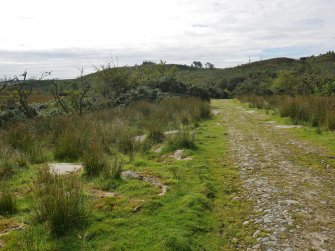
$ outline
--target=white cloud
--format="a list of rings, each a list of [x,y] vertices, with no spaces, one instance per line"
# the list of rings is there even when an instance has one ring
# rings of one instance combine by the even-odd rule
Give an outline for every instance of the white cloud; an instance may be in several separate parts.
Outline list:
[[[73,77],[76,73],[75,66],[99,64],[112,55],[118,55],[122,64],[140,63],[144,59],[158,60],[163,59],[172,62],[189,64],[194,60],[210,61],[219,66],[224,67],[246,62],[249,55],[256,59],[264,52],[266,57],[279,56],[302,56],[334,49],[335,20],[332,15],[335,10],[335,1],[331,0],[208,0],[141,0],[21,0],[2,0],[0,22],[0,74],[13,74],[25,68],[35,71],[55,70],[59,77]]]

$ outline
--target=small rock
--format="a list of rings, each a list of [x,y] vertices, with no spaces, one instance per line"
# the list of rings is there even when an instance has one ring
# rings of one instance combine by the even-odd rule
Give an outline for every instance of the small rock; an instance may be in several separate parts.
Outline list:
[[[283,129],[299,128],[302,128],[302,126],[298,125],[279,125],[275,126],[276,128]]]
[[[184,153],[184,150],[176,150],[174,154],[172,155],[170,155],[170,157],[175,158],[177,160],[182,160],[184,156],[183,157]]]
[[[270,240],[275,241],[277,241],[278,240],[276,236],[272,235],[269,236]]]
[[[181,131],[179,130],[170,130],[172,131],[167,131],[163,133],[166,135],[168,135],[177,134]]]
[[[220,110],[216,110],[214,109],[210,112],[214,115],[218,115],[222,112]]]
[[[270,241],[270,238],[268,237],[266,237],[262,239],[262,242],[266,242]]]
[[[267,241],[262,243],[265,245],[268,246],[276,246],[277,244],[277,242],[275,241]]]
[[[144,142],[147,137],[147,135],[142,135],[134,137],[134,141],[138,142],[142,142],[140,143]]]
[[[272,223],[272,221],[269,217],[265,217],[263,220],[264,223]]]
[[[253,234],[253,237],[256,238],[260,232],[260,230],[256,230]]]
[[[251,248],[254,249],[260,249],[261,245],[261,243],[260,245],[259,243],[255,245]]]
[[[299,202],[294,200],[285,200],[286,203],[290,205],[293,204],[299,204]]]
[[[66,163],[50,163],[48,166],[51,173],[58,174],[62,175],[70,173],[73,173],[78,171],[82,169],[84,167],[80,164]]]
[[[130,170],[125,170],[127,171],[123,171],[121,174],[121,176],[125,179],[140,179],[141,176],[135,172],[134,172]]]
[[[249,221],[245,221],[244,220],[243,225],[245,225],[249,224]]]
[[[284,250],[285,251],[293,251],[293,249],[289,247]]]

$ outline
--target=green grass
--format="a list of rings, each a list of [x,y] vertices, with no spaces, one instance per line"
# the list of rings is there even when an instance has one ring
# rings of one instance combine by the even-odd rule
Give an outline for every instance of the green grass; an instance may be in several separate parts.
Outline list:
[[[249,238],[253,230],[242,224],[246,217],[250,208],[247,202],[234,199],[240,192],[239,171],[225,155],[226,148],[225,129],[216,125],[220,118],[216,118],[201,122],[194,139],[194,143],[197,147],[192,150],[188,150],[188,154],[192,155],[193,159],[189,161],[168,160],[158,154],[149,152],[134,154],[134,160],[124,157],[122,165],[123,170],[130,169],[140,173],[154,177],[168,186],[168,192],[163,196],[159,196],[160,188],[142,180],[105,179],[100,176],[88,179],[84,176],[79,177],[83,183],[83,190],[87,197],[87,201],[91,208],[91,215],[86,225],[66,232],[66,235],[59,236],[49,235],[44,220],[41,224],[31,223],[25,231],[11,233],[5,237],[6,246],[4,250],[26,250],[30,246],[37,246],[42,250],[216,250],[236,250],[237,241],[242,247],[253,241]],[[25,195],[18,201],[20,211],[15,217],[30,222],[30,198],[32,194],[28,189],[30,177],[35,177],[41,166],[33,165],[27,170],[20,170],[10,178],[11,185]],[[101,198],[92,196],[91,187],[115,192],[118,196]],[[119,166],[120,158],[115,165]]]
[[[78,177],[71,175],[62,176],[57,174],[51,174],[48,169],[42,167],[39,171],[35,181],[33,203],[34,219],[38,222],[45,224],[52,234],[59,236],[68,234],[70,229],[84,223],[86,218],[86,205],[82,191],[82,185]]]

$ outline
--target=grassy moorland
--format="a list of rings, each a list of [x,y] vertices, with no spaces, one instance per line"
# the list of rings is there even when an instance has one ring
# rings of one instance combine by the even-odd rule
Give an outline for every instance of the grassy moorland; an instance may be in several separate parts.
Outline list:
[[[204,248],[212,251],[222,248],[233,249],[239,238],[239,245],[250,242],[247,232],[251,230],[243,227],[242,223],[248,209],[248,204],[234,199],[239,193],[239,179],[237,169],[231,166],[229,159],[224,159],[225,146],[224,131],[217,123],[217,119],[209,119],[209,104],[195,99],[175,99],[164,100],[157,104],[141,102],[128,107],[85,114],[81,117],[59,117],[10,125],[1,132],[2,149],[1,182],[7,189],[1,193],[0,206],[4,216],[0,218],[1,232],[8,230],[0,239],[5,243],[4,250],[189,250]],[[56,161],[82,161],[84,170],[78,174],[61,176],[49,174],[44,163]],[[159,188],[141,180],[125,180],[117,173],[123,170],[130,170],[159,179],[168,187],[165,196],[159,196]],[[171,151],[187,147],[185,154],[191,156],[192,160],[176,160],[168,156]],[[152,147],[158,144],[164,144],[161,154],[151,151]],[[147,138],[142,142],[134,142],[134,136],[146,134]],[[164,131],[179,129],[180,134],[164,136]],[[10,227],[24,228],[20,231],[9,231]],[[116,196],[104,196],[100,194],[113,192]]]
[[[46,80],[28,80],[26,72],[21,76],[0,83],[0,247],[4,250],[239,250],[272,248],[285,250],[294,242],[298,250],[333,248],[334,225],[326,219],[333,218],[333,183],[335,110],[333,65],[334,52],[323,55],[299,59],[273,59],[228,69],[220,69],[148,63],[133,67],[103,67],[93,74],[66,81]],[[70,174],[58,174],[51,171],[50,163],[72,163],[83,168]],[[234,100],[213,100],[209,99],[235,96],[245,103]],[[318,233],[320,225],[328,232]],[[310,217],[310,212],[317,213],[319,217]],[[304,124],[297,127],[290,124]],[[309,205],[303,209],[299,205]],[[312,218],[313,224],[307,224]]]

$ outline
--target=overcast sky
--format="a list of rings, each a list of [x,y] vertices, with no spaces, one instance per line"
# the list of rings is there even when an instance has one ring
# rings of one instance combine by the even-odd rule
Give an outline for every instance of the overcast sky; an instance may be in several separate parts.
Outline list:
[[[226,67],[246,63],[250,55],[252,61],[259,60],[262,55],[264,59],[281,56],[294,57],[323,53],[330,50],[335,50],[335,0],[329,0],[28,0],[0,0],[0,76],[17,74],[27,69],[31,75],[37,75],[43,71],[53,71],[53,77],[62,78],[75,77],[78,73],[78,67],[86,67],[87,72],[92,70],[91,66],[104,63],[111,57],[118,57],[120,65],[128,65],[139,64],[144,60],[158,61],[162,59],[170,63],[190,64],[195,60],[214,63],[218,67]]]

